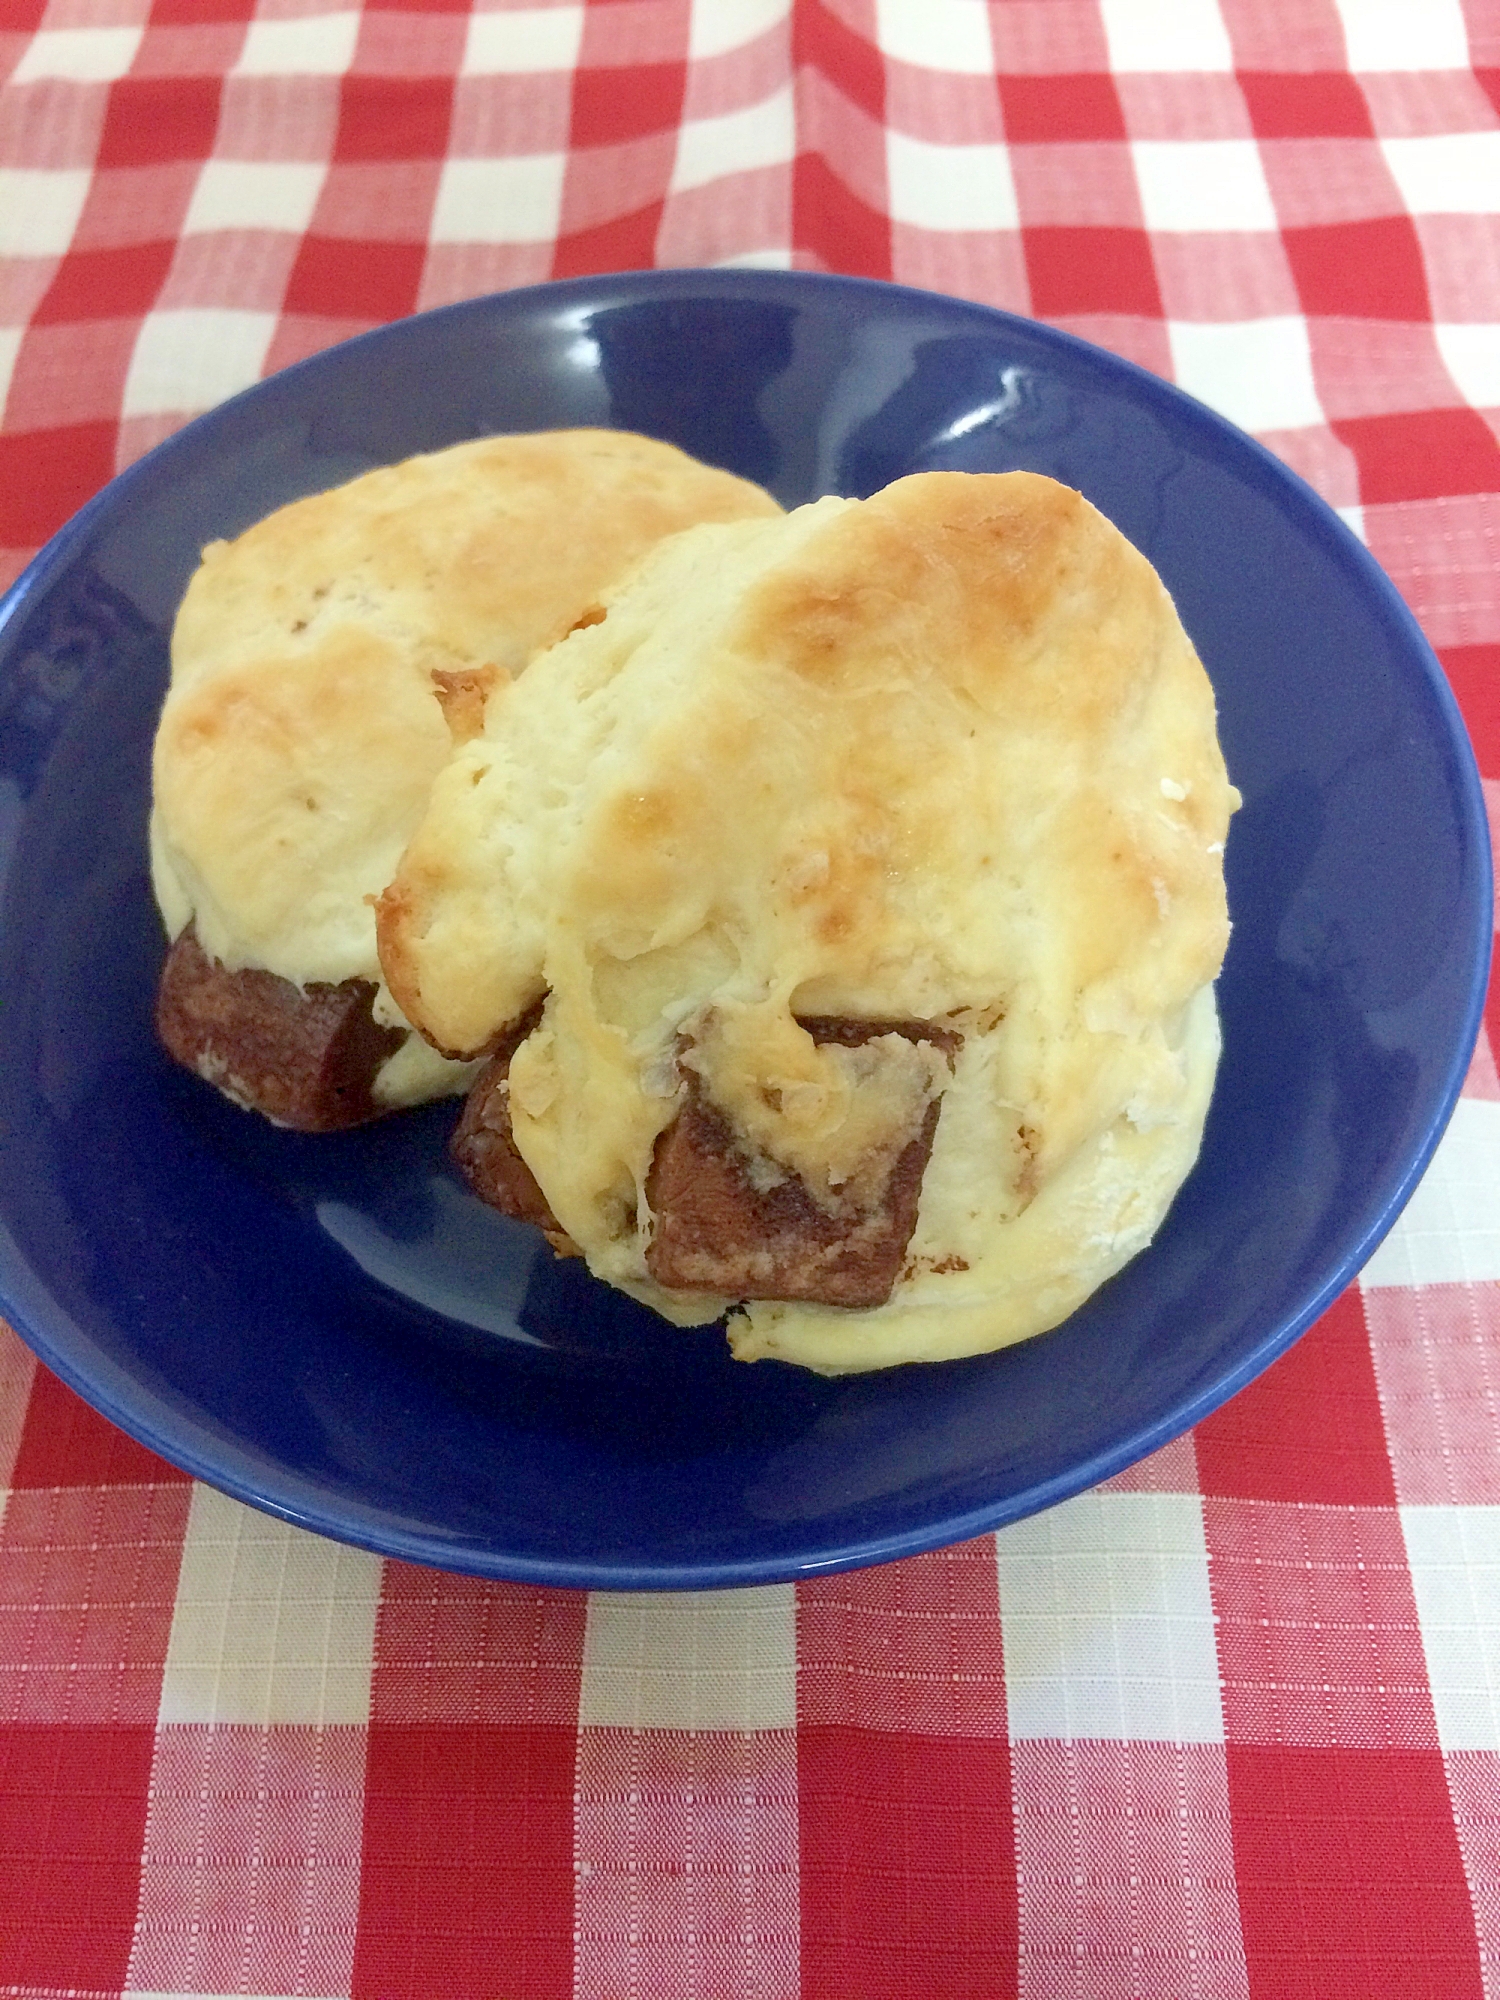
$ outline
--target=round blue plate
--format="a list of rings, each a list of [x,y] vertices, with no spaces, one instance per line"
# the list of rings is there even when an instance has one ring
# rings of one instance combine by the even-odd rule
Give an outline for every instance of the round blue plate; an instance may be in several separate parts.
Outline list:
[[[303,363],[198,420],[112,483],[41,554],[0,608],[0,1301],[47,1364],[127,1431],[214,1485],[303,1526],[428,1565],[563,1585],[653,1589],[765,1582],[915,1553],[1026,1515],[1114,1473],[1205,1415],[1281,1353],[1349,1280],[1400,1210],[1452,1109],[1477,1030],[1493,911],[1482,800],[1462,723],[1430,652],[1393,588],[1334,514],[1253,441],[1159,380],[1064,335],[978,306],[871,283],[804,274],[684,271],[593,278],[478,300],[388,327]],[[1217,688],[1227,763],[1245,798],[1227,853],[1234,937],[1220,987],[1227,1046],[1201,1159],[1153,1246],[1055,1334],[987,1358],[830,1381],[775,1363],[733,1364],[719,1332],[672,1330],[468,1197],[444,1159],[451,1104],[333,1138],[278,1133],[173,1068],[152,1039],[152,992],[164,947],[146,876],[149,753],[175,607],[203,542],[370,467],[481,433],[583,424],[643,430],[764,483],[787,505],[830,491],[859,496],[919,468],[1038,469],[1080,488],[1148,555],[1168,584]]]

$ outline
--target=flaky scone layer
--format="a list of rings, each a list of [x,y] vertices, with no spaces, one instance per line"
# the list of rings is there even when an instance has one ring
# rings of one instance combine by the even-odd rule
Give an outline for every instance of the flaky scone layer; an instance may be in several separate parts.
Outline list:
[[[545,995],[539,1023],[509,1061],[513,1136],[559,1222],[598,1273],[684,1325],[713,1319],[734,1300],[662,1286],[650,1277],[652,1157],[690,1092],[712,1103],[761,1177],[786,1175],[835,1205],[934,1101],[941,1106],[906,1260],[887,1304],[861,1309],[761,1301],[731,1322],[735,1350],[839,1370],[982,1351],[1054,1325],[1150,1238],[1196,1154],[1219,1047],[1211,988],[1229,935],[1221,853],[1234,800],[1217,742],[1212,691],[1166,592],[1145,559],[1077,493],[1035,475],[919,474],[864,502],[822,500],[785,518],[695,529],[666,543],[606,601],[604,622],[571,634],[490,705],[485,730],[446,766],[380,912],[380,953],[393,994],[434,1044],[458,1056],[480,1052]],[[827,1019],[934,1024],[852,1049],[808,1031]]]
[[[210,543],[185,595],[174,629],[171,682],[155,746],[152,851],[154,887],[173,938],[192,920],[205,951],[227,968],[268,970],[297,985],[380,977],[370,899],[386,886],[452,745],[434,675],[477,727],[486,686],[515,673],[589,611],[599,590],[663,536],[689,524],[779,513],[763,490],[644,436],[587,429],[478,439],[380,469],[282,508],[229,542]],[[386,1066],[380,1087],[390,1101],[412,1101],[464,1079],[414,1037]],[[386,1020],[400,1021],[385,994],[377,1007]]]

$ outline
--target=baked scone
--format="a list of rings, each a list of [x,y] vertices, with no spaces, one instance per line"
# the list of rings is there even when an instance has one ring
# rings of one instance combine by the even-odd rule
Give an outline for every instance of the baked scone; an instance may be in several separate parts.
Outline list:
[[[595,1273],[683,1325],[730,1317],[733,1351],[838,1372],[983,1352],[1054,1326],[1150,1239],[1197,1154],[1220,1045],[1212,986],[1229,936],[1221,855],[1236,796],[1224,773],[1210,685],[1166,591],[1145,559],[1081,495],[1035,474],[932,474],[903,479],[864,503],[827,498],[779,519],[693,529],[665,543],[605,601],[604,620],[570,634],[490,703],[483,733],[454,753],[379,910],[381,963],[405,1015],[450,1055],[492,1057],[464,1112],[459,1151],[476,1186],[580,1250]]]
[[[467,1086],[470,1068],[444,1060],[410,1029],[381,986],[371,898],[386,885],[454,741],[478,728],[489,689],[594,611],[598,591],[663,536],[695,522],[780,514],[762,489],[645,436],[586,429],[485,438],[407,460],[282,508],[231,541],[207,546],[173,628],[171,682],[155,742],[152,878],[172,944],[158,995],[157,1026],[171,1053],[240,1102],[298,1129],[327,1130]]]

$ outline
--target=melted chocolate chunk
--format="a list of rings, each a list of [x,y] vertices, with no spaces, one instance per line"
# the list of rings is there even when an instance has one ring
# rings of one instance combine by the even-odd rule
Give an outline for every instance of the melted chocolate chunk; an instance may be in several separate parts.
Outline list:
[[[760,1186],[731,1126],[703,1095],[696,1077],[685,1072],[689,1096],[683,1110],[657,1141],[646,1192],[656,1222],[645,1260],[652,1277],[668,1288],[750,1299],[777,1299],[853,1307],[884,1304],[901,1272],[941,1106],[933,1101],[907,1143],[895,1154],[879,1198],[871,1207],[825,1208],[794,1175]],[[511,1057],[540,1020],[540,1004],[510,1028],[468,1095],[450,1150],[471,1190],[499,1212],[541,1227],[559,1250],[573,1248],[513,1139],[507,1084]],[[957,1031],[922,1021],[810,1017],[801,1022],[816,1042],[856,1046],[890,1033],[933,1044],[951,1058],[962,1040]]]
[[[886,1302],[899,1276],[915,1222],[923,1177],[939,1115],[940,1103],[930,1104],[918,1129],[895,1157],[877,1203],[864,1209],[826,1207],[793,1175],[763,1186],[726,1122],[690,1078],[688,1104],[658,1141],[646,1192],[656,1223],[645,1261],[653,1276],[663,1285],[748,1299],[771,1299],[863,1308]],[[953,1029],[922,1020],[808,1016],[798,1019],[815,1043],[856,1047],[890,1034],[939,1047],[951,1062],[963,1038]]]
[[[383,1114],[371,1091],[378,1070],[405,1039],[405,1030],[378,1025],[372,1018],[375,984],[357,979],[300,986],[261,969],[228,970],[204,951],[190,925],[170,947],[158,987],[155,1020],[160,1039],[174,1058],[239,1103],[293,1129],[318,1133],[360,1124]]]
[[[760,1188],[730,1126],[691,1082],[688,1104],[658,1140],[646,1189],[656,1224],[645,1258],[650,1274],[663,1286],[745,1299],[773,1299],[849,1307],[872,1307],[886,1302],[899,1275],[916,1218],[921,1185],[941,1106],[930,1103],[919,1129],[895,1159],[876,1205],[842,1212],[826,1210],[794,1175]]]

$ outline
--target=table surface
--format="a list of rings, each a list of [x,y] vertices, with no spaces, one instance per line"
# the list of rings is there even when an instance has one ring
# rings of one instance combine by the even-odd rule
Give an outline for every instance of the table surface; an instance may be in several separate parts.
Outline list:
[[[1412,1205],[1359,1281],[1281,1363],[1192,1434],[1099,1490],[999,1534],[915,1560],[795,1587],[640,1598],[551,1592],[442,1576],[315,1540],[195,1484],[109,1427],[0,1328],[0,1993],[372,1996],[370,2000],[617,1996],[1151,1996],[1500,1996],[1500,1000],[1496,998],[1450,1131]],[[299,356],[413,310],[556,275],[738,262],[890,277],[1031,313],[1134,358],[1214,404],[1304,474],[1364,537],[1419,617],[1465,708],[1493,813],[1500,799],[1500,9],[1493,0],[629,0],[475,7],[451,0],[0,0],[0,584],[107,478],[190,416]]]

